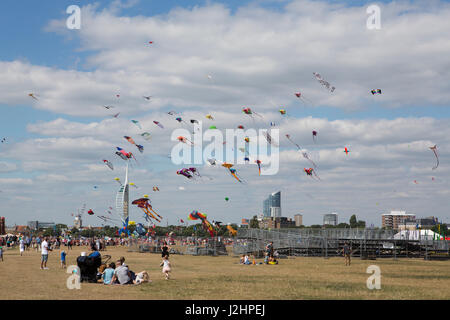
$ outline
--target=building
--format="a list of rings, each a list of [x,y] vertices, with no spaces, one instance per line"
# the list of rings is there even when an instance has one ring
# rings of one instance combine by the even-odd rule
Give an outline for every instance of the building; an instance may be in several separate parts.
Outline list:
[[[271,212],[270,217],[275,218],[281,217],[281,208],[279,207],[270,207],[271,211],[269,212]]]
[[[27,224],[30,230],[35,231],[42,229],[50,228],[54,228],[56,225],[55,223],[51,222],[30,221],[29,221],[28,220]]]
[[[5,217],[0,217],[0,235],[2,235],[6,234],[6,228],[5,221]]]
[[[398,230],[400,231],[405,230],[409,231],[413,231],[417,230],[417,220],[413,219],[409,220],[410,219],[404,219],[403,223],[399,224],[398,226]]]
[[[338,214],[336,213],[332,213],[330,214],[324,214],[323,223],[323,225],[331,225],[336,226],[338,223]]]
[[[15,233],[24,234],[29,234],[30,232],[30,228],[28,226],[24,225],[16,225],[14,231]]]
[[[82,222],[81,215],[77,215],[76,217],[75,215],[74,226],[74,227],[78,229],[79,231],[82,227]]]
[[[260,221],[259,222],[259,228],[264,229],[277,229],[294,227],[296,222],[291,219],[293,218],[281,217],[267,217]]]
[[[125,180],[124,184],[122,185],[116,195],[116,208],[117,212],[120,216],[123,224],[124,226],[128,226],[129,218],[129,191],[128,172],[128,168],[129,162],[127,161]]]
[[[416,218],[414,214],[407,214],[406,211],[391,211],[391,213],[387,214],[382,214],[382,227],[385,228],[389,229],[398,230],[401,224],[405,225],[405,222],[408,221],[415,220]]]
[[[263,202],[263,216],[266,217],[281,217],[281,192],[279,191],[280,192],[273,193],[266,199]]]
[[[303,215],[301,214],[297,214],[295,215],[294,216],[295,226],[298,227],[303,225],[303,219],[302,221]]]
[[[438,224],[438,219],[432,216],[431,217],[421,218],[416,219],[417,227],[418,228],[425,229],[429,229],[433,227]]]
[[[248,219],[243,218],[241,221],[241,223],[240,227],[246,226],[244,227],[249,227],[250,220]]]

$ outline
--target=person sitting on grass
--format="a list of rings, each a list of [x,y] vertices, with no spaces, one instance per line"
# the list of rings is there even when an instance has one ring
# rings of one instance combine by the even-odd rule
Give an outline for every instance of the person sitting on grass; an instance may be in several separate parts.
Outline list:
[[[134,280],[133,279],[133,283],[137,285],[148,282],[152,282],[151,281],[147,272],[145,271],[141,271],[140,273],[136,274],[136,276]]]
[[[131,284],[133,283],[132,280],[131,274],[127,266],[123,266],[121,260],[117,260],[116,263],[116,267],[114,271],[114,274],[110,283],[111,284],[118,284],[122,285]]]
[[[243,254],[240,259],[240,263],[239,261],[240,264],[244,264],[245,260],[245,256]]]
[[[244,264],[246,265],[250,265],[251,263],[249,259],[248,255],[245,255],[244,260]]]
[[[104,270],[102,274],[103,284],[107,285],[111,284],[114,275],[115,269],[115,264],[112,262],[111,262],[108,267]]]

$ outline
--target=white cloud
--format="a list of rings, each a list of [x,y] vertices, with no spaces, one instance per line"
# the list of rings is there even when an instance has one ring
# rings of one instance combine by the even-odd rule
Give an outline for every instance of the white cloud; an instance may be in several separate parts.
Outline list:
[[[0,62],[0,102],[9,106],[24,105],[57,113],[60,118],[47,122],[28,123],[28,133],[39,135],[9,145],[0,156],[20,163],[1,162],[0,171],[9,176],[0,178],[3,192],[10,194],[20,193],[36,202],[35,214],[49,217],[52,210],[65,213],[52,218],[70,220],[69,214],[86,202],[97,211],[112,204],[118,185],[112,178],[123,177],[124,162],[114,154],[117,145],[135,153],[139,163],[129,171],[139,189],[133,190],[133,196],[150,193],[154,207],[173,223],[194,209],[203,210],[211,217],[228,222],[235,222],[259,212],[264,198],[276,189],[283,190],[283,214],[305,213],[305,223],[321,223],[321,213],[337,211],[345,218],[356,212],[359,218],[378,224],[381,211],[399,207],[425,215],[434,214],[447,217],[449,167],[444,159],[449,157],[450,127],[447,119],[400,117],[396,119],[335,120],[307,117],[308,110],[293,94],[299,90],[314,103],[309,107],[325,105],[349,110],[376,106],[382,108],[421,106],[448,106],[450,101],[449,45],[444,30],[450,30],[450,6],[446,3],[425,4],[420,2],[382,4],[382,30],[367,31],[365,8],[324,2],[290,1],[279,11],[260,8],[255,5],[240,8],[234,13],[222,5],[214,4],[187,9],[177,8],[165,15],[125,17],[119,9],[134,3],[116,3],[100,12],[97,5],[87,5],[82,9],[83,25],[79,33],[83,51],[91,52],[85,64],[91,71],[67,70],[38,66],[19,61]],[[184,112],[180,115],[188,124],[190,119],[202,120],[205,128],[215,124],[220,130],[239,126],[265,128],[271,120],[279,123],[281,155],[280,173],[275,176],[258,176],[257,165],[237,166],[237,170],[248,184],[240,184],[222,167],[200,167],[201,174],[213,178],[191,181],[175,174],[178,167],[171,164],[167,156],[175,144],[169,137],[174,129],[184,127],[191,130],[189,125],[180,124],[165,112],[173,109]],[[286,138],[289,133],[293,140],[310,153],[318,165],[317,172],[323,181],[315,181],[305,175],[302,168],[311,166]],[[312,72],[318,72],[337,89],[332,95],[314,79]],[[276,112],[281,105],[289,111],[298,109],[303,116],[283,118]],[[429,146],[437,145],[442,162],[436,171],[431,170],[435,160]],[[265,117],[252,119],[241,112],[242,106],[248,106]],[[143,155],[124,139],[124,135],[131,136],[146,149]],[[62,21],[52,21],[45,30],[64,33]],[[98,117],[97,122],[63,119],[67,116]],[[138,136],[143,131],[151,132],[152,139],[149,143]],[[102,163],[102,159],[113,161],[115,168],[113,172]],[[383,95],[372,96],[369,91],[381,87]],[[39,102],[27,97],[30,92],[39,93]],[[7,209],[13,200],[8,197],[0,206]],[[131,119],[140,120],[142,131],[131,123]],[[317,143],[312,140],[311,130],[318,130]],[[157,128],[153,120],[160,121],[166,129]],[[204,119],[207,113],[213,113],[214,121]],[[154,185],[160,187],[161,192],[149,192]],[[151,102],[144,100],[142,95],[153,95]],[[347,156],[342,150],[345,146],[351,151]],[[115,105],[108,111],[102,105]],[[225,204],[224,196],[229,196],[231,201]],[[118,119],[110,116],[120,111]],[[16,216],[27,219],[23,212]],[[133,216],[140,212],[134,208]]]

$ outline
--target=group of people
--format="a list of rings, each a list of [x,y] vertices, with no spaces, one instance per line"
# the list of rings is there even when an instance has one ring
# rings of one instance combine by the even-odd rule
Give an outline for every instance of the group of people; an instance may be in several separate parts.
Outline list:
[[[104,285],[112,285],[116,284],[121,285],[133,284],[137,285],[148,282],[151,282],[149,275],[146,271],[142,271],[138,273],[131,271],[125,263],[125,259],[126,258],[122,257],[115,262],[111,262],[108,266],[102,265],[99,269],[98,276],[102,281]]]

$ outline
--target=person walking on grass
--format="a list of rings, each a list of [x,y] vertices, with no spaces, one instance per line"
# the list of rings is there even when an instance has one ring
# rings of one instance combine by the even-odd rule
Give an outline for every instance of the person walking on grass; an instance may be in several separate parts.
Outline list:
[[[343,249],[342,248],[343,255],[345,259],[345,264],[346,266],[350,266],[351,262],[351,256],[352,250],[348,243],[349,242],[345,242]]]
[[[20,257],[21,256],[22,256],[25,249],[25,242],[23,238],[24,237],[22,237],[19,242]]]
[[[66,253],[63,249],[61,252],[61,268],[66,268]]]
[[[45,237],[41,244],[41,269],[44,270],[48,270],[47,266],[48,256],[48,251],[51,251],[51,249],[49,246],[48,239],[49,238]]]
[[[162,272],[165,276],[165,279],[169,281],[171,269],[171,265],[167,255],[165,256],[164,256],[162,261],[160,265],[161,268],[161,266],[163,267]]]

